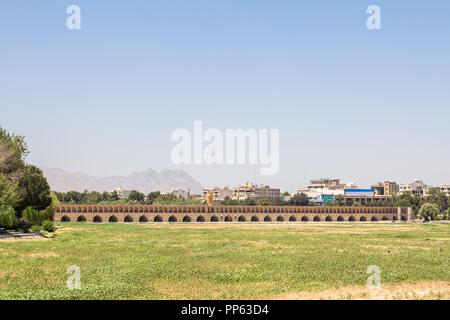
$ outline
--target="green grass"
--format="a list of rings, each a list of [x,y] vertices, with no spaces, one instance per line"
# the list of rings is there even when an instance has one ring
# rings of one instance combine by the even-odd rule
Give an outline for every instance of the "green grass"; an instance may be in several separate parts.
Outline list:
[[[364,286],[368,277],[366,270],[369,265],[380,265],[382,284],[414,283],[421,281],[450,281],[450,224],[439,223],[429,224],[378,223],[374,224],[232,224],[106,224],[64,223],[65,228],[57,230],[55,239],[40,241],[0,241],[0,299],[248,299],[274,297],[295,292],[316,291],[349,286]],[[67,266],[76,265],[81,269],[81,290],[70,290],[66,288]]]

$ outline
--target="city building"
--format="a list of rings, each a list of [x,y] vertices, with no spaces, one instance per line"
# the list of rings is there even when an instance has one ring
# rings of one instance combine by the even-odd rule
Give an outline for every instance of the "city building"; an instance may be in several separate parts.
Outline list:
[[[182,189],[171,189],[169,192],[169,194],[173,194],[174,195],[178,198],[184,198],[186,201],[189,197],[190,195],[190,192]]]
[[[202,201],[207,201],[209,196],[210,196],[210,192],[212,192],[212,201],[222,201],[227,197],[232,198],[233,194],[232,190],[227,186],[221,188],[220,187],[216,187],[209,189],[203,189],[202,194]]]
[[[376,194],[375,193],[374,189],[347,189],[343,190],[345,191],[344,195],[347,196],[357,196],[362,197],[360,196],[367,197],[372,197]]]
[[[131,190],[126,189],[121,186],[111,191],[110,192],[110,193],[117,192],[118,195],[120,199],[124,198],[128,198],[131,192]]]
[[[344,188],[344,185],[340,183],[340,179],[339,179],[320,178],[322,179],[318,179],[310,180],[310,182],[307,186],[308,189],[325,189],[323,188],[330,189],[340,189]]]
[[[310,201],[316,204],[320,205],[322,204],[333,203],[338,195],[344,195],[344,191],[345,185],[340,183],[340,179],[333,179],[324,178],[318,179],[310,180],[310,183],[304,188],[299,188],[297,191],[298,194],[303,193],[307,195]]]
[[[383,183],[379,182],[375,185],[371,185],[371,189],[374,189],[375,195],[394,195],[400,192],[399,191],[399,186],[396,182],[390,181],[386,181]]]
[[[271,188],[267,185],[258,186],[250,182],[246,183],[248,184],[236,187],[232,189],[232,199],[239,200],[252,199],[256,200],[263,199],[278,199],[280,196],[280,189],[276,188]]]
[[[352,206],[355,204],[357,204],[361,206],[369,205],[375,203],[381,204],[386,203],[392,204],[393,202],[393,196],[387,195],[365,195],[362,192],[359,196],[357,193],[353,194],[349,193],[351,194],[346,195],[339,199],[340,200],[342,205],[347,206]]]
[[[385,181],[384,184],[384,195],[394,195],[398,193],[399,193],[399,186],[396,182],[390,181]]]
[[[419,180],[414,180],[412,183],[408,184],[401,184],[399,187],[399,193],[402,194],[409,191],[414,196],[422,196],[425,194],[426,190],[428,187],[423,181]]]
[[[440,190],[445,193],[446,193],[447,196],[450,196],[450,184],[446,184],[448,185],[444,185],[440,187]]]
[[[380,182],[379,181],[376,185],[372,185],[371,188],[372,189],[374,190],[374,195],[384,195],[385,189],[385,184]]]

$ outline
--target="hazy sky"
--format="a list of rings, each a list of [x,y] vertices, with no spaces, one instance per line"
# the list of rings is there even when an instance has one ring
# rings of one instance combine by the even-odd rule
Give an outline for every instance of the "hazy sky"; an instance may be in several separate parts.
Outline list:
[[[241,184],[256,177],[256,182],[272,184],[290,192],[312,178],[335,177],[365,187],[380,180],[391,179],[403,184],[417,178],[436,185],[450,182],[449,120],[450,116],[450,4],[449,0],[435,1],[265,0],[69,1],[35,1],[1,0],[0,5],[0,125],[26,137],[31,150],[30,163],[101,176],[120,175],[147,169],[179,168],[185,170],[204,186]],[[231,129],[235,128],[280,129],[280,170],[276,176],[260,176],[254,166],[175,166],[170,159],[171,133],[178,128],[193,130],[193,120],[202,120],[205,128]],[[380,5],[382,30],[369,31],[366,26],[366,8],[372,4]],[[66,9],[71,3],[81,7],[81,30],[68,30]]]

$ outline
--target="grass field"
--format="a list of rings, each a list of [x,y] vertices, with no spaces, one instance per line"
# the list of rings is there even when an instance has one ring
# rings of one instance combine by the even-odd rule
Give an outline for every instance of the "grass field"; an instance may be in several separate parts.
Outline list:
[[[106,224],[65,223],[63,229],[58,229],[54,239],[46,240],[0,241],[0,299],[311,299],[385,298],[390,299],[450,299],[450,224],[438,223],[429,224],[415,223],[319,224]],[[66,289],[67,267],[75,264],[81,268],[81,290]],[[369,276],[366,272],[369,265],[378,265],[381,271],[381,290],[367,289],[366,281]]]

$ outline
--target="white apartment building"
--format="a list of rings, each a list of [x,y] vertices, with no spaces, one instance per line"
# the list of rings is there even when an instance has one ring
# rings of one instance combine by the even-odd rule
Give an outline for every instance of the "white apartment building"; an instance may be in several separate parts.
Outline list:
[[[245,185],[241,185],[232,189],[233,196],[232,194],[232,199],[239,200],[244,200],[249,198],[257,200],[260,199],[278,199],[280,196],[280,189],[276,188],[271,188],[267,185],[262,185],[258,186],[250,182]]]
[[[340,195],[344,195],[345,193],[344,189],[340,189],[320,188],[310,188],[306,187],[308,188],[299,188],[297,191],[298,194],[303,193],[305,193],[311,201],[316,202],[322,202],[322,196],[329,195],[327,196],[332,195],[336,196]]]
[[[202,192],[202,201],[207,201],[208,196],[211,190],[213,197],[213,201],[222,201],[227,197],[232,198],[233,193],[231,189],[227,186],[223,187],[216,187],[209,189],[203,189]]]
[[[109,191],[110,193],[117,192],[119,198],[128,198],[128,197],[131,192],[131,190],[125,189],[125,188],[121,186],[111,191]]]
[[[400,184],[399,189],[399,193],[402,194],[405,192],[409,191],[414,196],[422,196],[425,194],[426,190],[428,187],[423,181],[419,180],[415,180],[411,183],[407,184]]]
[[[442,192],[446,193],[447,196],[450,196],[450,184],[448,184],[441,186],[440,189]]]

